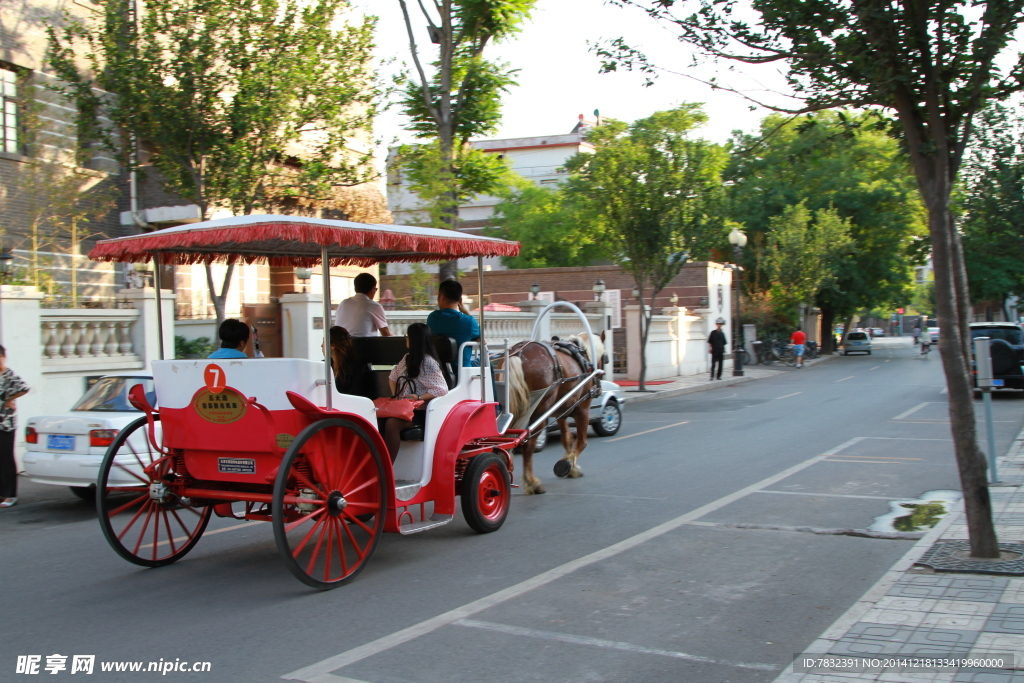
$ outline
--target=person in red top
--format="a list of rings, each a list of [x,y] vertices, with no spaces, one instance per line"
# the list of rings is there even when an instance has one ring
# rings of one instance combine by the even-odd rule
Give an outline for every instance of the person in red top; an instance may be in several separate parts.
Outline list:
[[[796,331],[791,336],[790,340],[793,345],[793,349],[797,359],[797,368],[803,368],[803,362],[806,338],[806,335],[799,326]]]

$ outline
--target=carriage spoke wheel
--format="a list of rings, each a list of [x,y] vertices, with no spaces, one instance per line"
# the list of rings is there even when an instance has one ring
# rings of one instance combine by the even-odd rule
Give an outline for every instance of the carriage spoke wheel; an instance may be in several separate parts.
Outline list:
[[[148,438],[146,417],[141,417],[123,429],[108,449],[101,466],[96,491],[105,491],[106,495],[96,495],[98,516],[104,536],[118,554],[129,562],[148,567],[157,567],[173,563],[188,553],[201,537],[211,517],[212,509],[208,507],[197,508],[173,494],[170,485],[179,475],[175,470],[172,458],[166,458],[154,449]],[[149,473],[144,470],[155,463]]]
[[[285,453],[274,487],[272,523],[277,547],[288,569],[303,583],[323,591],[351,581],[368,562],[382,534],[386,509],[386,478],[381,454],[362,428],[350,420],[334,418],[316,422],[303,430]]]
[[[464,517],[471,528],[480,533],[487,533],[495,531],[501,527],[508,514],[511,496],[511,485],[509,472],[504,460],[495,453],[483,453],[472,458],[468,464],[461,483],[461,503]]]

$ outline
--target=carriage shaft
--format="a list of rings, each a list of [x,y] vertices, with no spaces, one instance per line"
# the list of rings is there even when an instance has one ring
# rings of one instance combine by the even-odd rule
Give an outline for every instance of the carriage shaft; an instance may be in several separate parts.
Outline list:
[[[528,426],[527,431],[530,436],[533,436],[538,427],[546,424],[551,415],[558,411],[568,400],[572,398],[592,379],[598,378],[604,374],[603,370],[597,369],[583,379],[571,390],[552,405],[544,414]]]

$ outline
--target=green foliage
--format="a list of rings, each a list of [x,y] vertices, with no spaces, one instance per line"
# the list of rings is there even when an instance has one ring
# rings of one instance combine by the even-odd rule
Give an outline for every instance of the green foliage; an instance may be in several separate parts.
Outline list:
[[[579,208],[581,219],[593,225],[613,260],[630,273],[641,293],[649,289],[652,299],[676,275],[687,260],[701,258],[709,254],[712,247],[723,242],[726,231],[719,212],[722,188],[720,175],[727,161],[723,147],[690,136],[707,118],[698,105],[686,104],[675,109],[657,113],[628,125],[612,120],[593,131],[589,139],[596,147],[594,154],[579,154],[566,165],[572,173],[565,190]]]
[[[96,118],[101,109],[117,127],[134,135],[153,150],[152,161],[170,190],[197,203],[206,217],[214,208],[226,208],[245,215],[279,197],[324,197],[331,187],[366,181],[368,156],[342,152],[352,137],[369,133],[376,95],[371,64],[373,18],[357,23],[339,23],[349,4],[341,0],[142,0],[137,23],[123,0],[102,0],[102,21],[91,26],[76,24],[60,33],[51,28],[51,67],[69,85],[59,90],[77,103],[79,133],[103,140],[108,146],[120,152],[111,130],[104,128]],[[84,57],[92,76],[79,71],[77,62]],[[96,89],[115,95],[105,102]]]
[[[195,339],[189,340],[182,336],[176,334],[175,339],[175,359],[197,359],[206,358],[215,350],[214,345],[208,337],[200,337]]]
[[[522,247],[518,256],[503,258],[503,264],[510,268],[572,267],[588,265],[604,256],[601,234],[594,223],[588,220],[572,202],[571,197],[560,189],[542,187],[524,180],[517,189],[509,193],[495,208],[491,221],[496,227],[493,235],[519,241]]]
[[[1024,118],[1020,111],[995,105],[983,114],[977,128],[977,137],[964,168],[961,207],[963,214],[961,229],[970,290],[974,301],[1002,301],[1011,296],[1024,296],[1024,200]]]
[[[913,287],[910,308],[914,310],[918,314],[930,318],[934,317],[936,310],[935,289],[934,282],[918,283]]]
[[[416,20],[425,22],[437,54],[431,59],[424,58],[415,40],[414,19],[405,0],[399,0],[409,36],[415,76],[407,73],[399,79],[404,93],[400,105],[410,120],[408,128],[427,144],[403,150],[399,164],[414,177],[414,185],[425,191],[420,196],[426,203],[431,225],[458,228],[458,207],[462,199],[478,193],[497,193],[508,180],[508,176],[483,154],[467,147],[470,138],[493,133],[500,119],[500,98],[514,83],[515,70],[483,58],[488,43],[509,38],[517,33],[535,4],[535,0],[445,0],[439,3],[417,3],[421,14]],[[443,264],[441,278],[452,274],[453,265]]]
[[[912,265],[920,262],[925,246],[925,215],[914,178],[904,153],[887,133],[893,122],[877,114],[839,111],[809,114],[798,118],[772,115],[763,120],[759,135],[737,135],[733,142],[733,153],[728,174],[736,183],[731,192],[731,216],[745,225],[754,245],[747,251],[748,289],[762,292],[772,285],[758,256],[764,241],[759,235],[766,231],[772,218],[781,214],[785,207],[803,203],[812,211],[832,208],[849,222],[849,230],[856,248],[836,264],[835,285],[821,290],[814,304],[832,309],[840,318],[861,309],[903,303],[911,280]]]

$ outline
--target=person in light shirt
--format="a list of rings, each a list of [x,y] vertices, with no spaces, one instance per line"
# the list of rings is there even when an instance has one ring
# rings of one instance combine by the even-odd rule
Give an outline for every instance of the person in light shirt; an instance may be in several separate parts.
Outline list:
[[[336,311],[335,324],[347,330],[352,337],[391,336],[383,306],[372,299],[377,291],[377,279],[369,273],[361,273],[354,278],[353,284],[356,294],[340,303]]]

